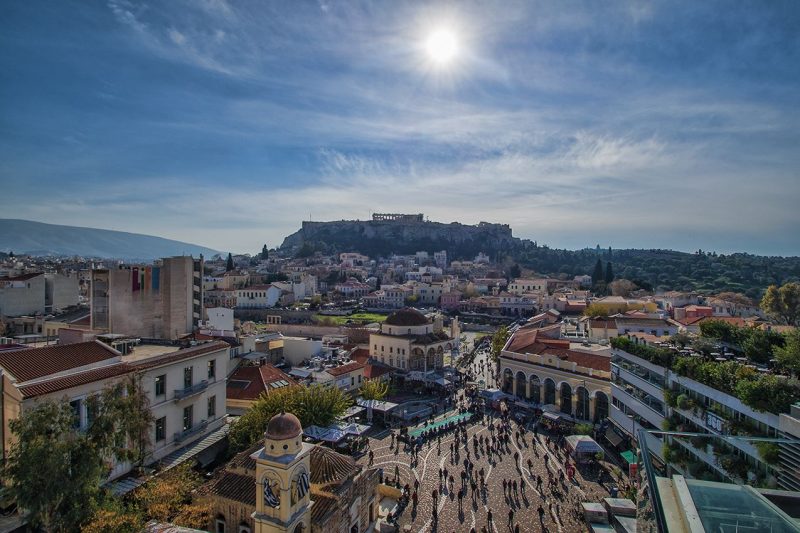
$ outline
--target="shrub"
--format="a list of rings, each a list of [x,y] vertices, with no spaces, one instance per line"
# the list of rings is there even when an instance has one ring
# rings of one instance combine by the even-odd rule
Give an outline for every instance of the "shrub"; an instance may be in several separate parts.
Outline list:
[[[691,401],[689,397],[685,394],[681,394],[677,396],[676,404],[677,404],[678,408],[685,410],[691,408]]]
[[[779,462],[779,448],[778,444],[770,442],[757,442],[756,446],[762,459],[768,464],[773,465]]]

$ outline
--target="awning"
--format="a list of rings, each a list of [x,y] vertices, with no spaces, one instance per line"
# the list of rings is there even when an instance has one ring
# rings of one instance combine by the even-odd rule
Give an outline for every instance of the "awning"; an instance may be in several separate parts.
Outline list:
[[[363,407],[357,405],[353,405],[347,409],[341,418],[345,419],[357,416],[363,413],[366,409]]]
[[[636,464],[637,462],[637,458],[635,453],[632,449],[627,451],[623,452],[619,455],[629,464]]]
[[[605,435],[606,439],[614,446],[617,447],[623,442],[623,438],[616,433],[611,427],[610,427],[606,429]]]
[[[543,417],[554,421],[559,421],[561,418],[561,416],[555,413],[545,412],[544,411],[543,416]]]

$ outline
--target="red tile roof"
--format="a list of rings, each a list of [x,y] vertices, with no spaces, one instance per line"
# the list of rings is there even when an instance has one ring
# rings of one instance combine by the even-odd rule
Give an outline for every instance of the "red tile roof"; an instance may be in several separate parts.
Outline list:
[[[367,364],[366,363],[370,356],[369,349],[360,348],[355,350],[350,354],[350,358],[361,363]]]
[[[569,340],[553,339],[539,335],[539,329],[534,329],[522,328],[515,332],[512,336],[507,348],[508,351],[520,353],[540,353],[545,347],[562,348],[569,348]]]
[[[360,369],[364,368],[365,364],[357,361],[354,361],[345,365],[333,368],[326,369],[326,372],[334,376],[338,376]]]
[[[575,363],[579,366],[607,372],[610,372],[610,362],[611,358],[607,356],[574,350],[568,350],[548,348],[542,353],[548,355],[555,355],[564,360]]]
[[[392,367],[376,364],[367,364],[365,367],[364,375],[366,379],[372,379],[377,378],[394,371]]]
[[[23,382],[57,373],[92,364],[116,357],[120,357],[120,353],[108,346],[98,341],[91,341],[71,344],[57,345],[13,351],[0,352],[0,365],[19,382]]]
[[[74,387],[123,375],[133,372],[133,368],[129,365],[125,363],[118,363],[61,377],[26,385],[19,387],[20,392],[24,398],[34,397],[49,394]]]
[[[256,400],[262,393],[276,390],[269,384],[283,380],[288,382],[290,386],[296,385],[296,381],[292,377],[270,364],[266,364],[261,366],[241,366],[235,370],[233,374],[229,376],[226,387],[226,396],[228,399],[247,400]],[[246,382],[247,384],[241,388],[236,382]]]

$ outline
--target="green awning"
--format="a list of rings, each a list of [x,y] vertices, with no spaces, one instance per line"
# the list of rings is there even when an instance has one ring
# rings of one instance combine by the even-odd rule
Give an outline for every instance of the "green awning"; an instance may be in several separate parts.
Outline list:
[[[629,464],[633,464],[637,463],[637,459],[636,454],[633,450],[627,450],[629,451],[621,452],[620,456]]]

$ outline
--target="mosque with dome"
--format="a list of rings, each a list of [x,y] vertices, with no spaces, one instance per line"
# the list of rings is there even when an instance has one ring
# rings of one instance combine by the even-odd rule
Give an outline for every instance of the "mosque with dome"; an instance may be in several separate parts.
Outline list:
[[[370,334],[370,358],[403,371],[428,371],[440,369],[444,366],[444,356],[457,346],[457,332],[448,333],[444,329],[440,318],[431,320],[418,310],[411,308],[403,308],[388,316],[381,326],[379,331]],[[458,326],[457,319],[454,319],[452,328],[457,331]]]

